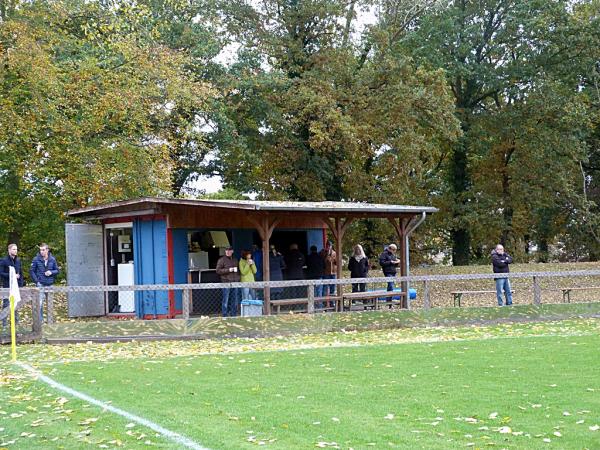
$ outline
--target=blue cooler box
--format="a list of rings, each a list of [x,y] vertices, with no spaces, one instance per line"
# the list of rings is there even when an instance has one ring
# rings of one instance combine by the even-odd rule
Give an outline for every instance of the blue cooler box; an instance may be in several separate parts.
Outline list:
[[[417,295],[417,291],[413,288],[409,288],[409,300],[412,300],[416,299]],[[383,302],[388,301],[388,297],[381,297],[383,298],[378,298],[378,300]],[[403,291],[399,288],[394,288],[394,292],[401,292]],[[401,296],[396,296],[391,299],[395,300],[400,300]]]
[[[263,316],[263,301],[259,300],[243,300],[241,303],[241,317],[248,317]]]

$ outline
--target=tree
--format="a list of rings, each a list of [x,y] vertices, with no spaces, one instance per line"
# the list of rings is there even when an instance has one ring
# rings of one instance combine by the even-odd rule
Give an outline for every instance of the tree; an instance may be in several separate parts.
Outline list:
[[[477,153],[487,145],[479,145],[490,133],[497,132],[498,136],[492,137],[496,150],[488,155],[498,164],[489,175],[506,183],[497,189],[504,191],[500,239],[513,239],[512,232],[514,212],[510,198],[516,191],[511,185],[514,176],[508,168],[512,164],[516,139],[528,139],[529,133],[520,134],[509,127],[524,117],[521,112],[539,112],[528,107],[536,92],[547,92],[546,84],[561,83],[574,95],[578,90],[578,73],[567,74],[564,67],[577,67],[586,53],[594,47],[584,38],[597,29],[597,20],[590,23],[573,20],[573,5],[567,1],[488,0],[477,2],[456,0],[423,15],[405,41],[415,57],[430,64],[434,68],[444,68],[454,97],[457,117],[462,125],[463,137],[453,146],[446,167],[445,200],[442,204],[444,215],[450,218],[445,225],[450,229],[454,264],[467,264],[475,247],[473,237],[476,213],[473,205],[483,203],[473,177],[480,177],[473,162],[479,162],[487,156]],[[557,168],[559,178],[572,174],[575,160],[571,160],[569,164]],[[580,145],[572,140],[567,132],[565,143],[574,146],[565,150],[573,156],[579,151]],[[563,153],[563,143],[559,137],[556,154]],[[547,108],[544,100],[535,102],[536,107]],[[546,119],[542,112],[536,115],[542,125]],[[551,103],[547,109],[550,115],[556,105]],[[539,149],[530,146],[527,151],[533,154]],[[484,205],[490,206],[492,199],[483,199]],[[483,122],[489,123],[492,128],[488,130]],[[546,193],[540,185],[539,191]]]
[[[126,20],[100,5],[81,1],[37,2],[22,6],[0,26],[0,179],[5,188],[0,193],[0,233],[10,241],[17,242],[27,251],[42,240],[61,248],[63,229],[63,212],[71,208],[136,196],[168,194],[173,163],[170,152],[173,140],[169,127],[174,123],[170,111],[178,106],[197,108],[212,94],[205,84],[194,82],[184,69],[186,61],[183,56],[162,46],[146,46],[132,23],[131,17]]]
[[[442,157],[443,144],[455,138],[458,131],[452,112],[453,106],[441,71],[423,69],[408,58],[392,58],[378,35],[366,33],[362,42],[356,43],[352,34],[357,2],[315,0],[282,2],[273,0],[256,5],[245,1],[230,2],[222,6],[232,40],[240,43],[239,59],[219,85],[226,106],[215,139],[218,156],[214,166],[226,183],[242,191],[253,191],[265,198],[316,200],[405,201],[414,197],[427,198],[423,187],[429,173]]]

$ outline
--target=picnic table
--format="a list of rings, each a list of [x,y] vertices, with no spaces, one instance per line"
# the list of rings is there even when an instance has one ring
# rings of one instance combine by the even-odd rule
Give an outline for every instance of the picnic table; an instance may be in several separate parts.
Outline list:
[[[272,311],[277,314],[281,314],[282,312],[282,307],[288,306],[303,305],[305,308],[296,309],[292,309],[288,311],[283,311],[283,312],[304,313],[308,311],[308,298],[296,298],[294,299],[275,299],[270,301],[272,307]],[[314,302],[315,306],[314,311],[319,312],[331,311],[332,312],[339,311],[342,298],[338,296],[326,296],[324,297],[315,297]],[[317,305],[323,305],[318,308]]]
[[[595,290],[600,289],[600,286],[588,286],[584,287],[567,287],[563,288],[545,289],[547,291],[562,291],[562,302],[565,303],[570,303],[571,300],[570,295],[572,291],[593,290]]]
[[[452,291],[451,294],[453,297],[454,303],[454,307],[459,306],[457,307],[461,307],[461,300],[463,295],[469,295],[492,294],[496,294],[496,290],[482,290],[474,291],[464,290],[462,291]],[[511,292],[513,295],[515,291],[511,290]]]
[[[406,298],[406,293],[399,291],[375,290],[377,291],[355,292],[342,294],[342,306],[344,310],[362,310],[371,309],[376,310],[382,307],[391,308],[396,305],[404,306]],[[398,299],[394,297],[401,297]]]

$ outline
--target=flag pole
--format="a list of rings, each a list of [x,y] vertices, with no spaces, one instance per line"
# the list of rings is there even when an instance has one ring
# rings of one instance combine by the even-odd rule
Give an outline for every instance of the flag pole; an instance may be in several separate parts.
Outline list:
[[[16,362],[17,358],[16,351],[16,336],[15,313],[15,300],[13,295],[10,295],[9,300],[10,298],[10,313],[11,335],[11,344],[12,362]]]
[[[11,345],[12,361],[15,362],[17,358],[16,353],[16,322],[15,318],[16,314],[16,308],[21,299],[19,290],[18,285],[18,281],[14,267],[10,266],[9,269],[9,294],[10,312],[11,334]]]

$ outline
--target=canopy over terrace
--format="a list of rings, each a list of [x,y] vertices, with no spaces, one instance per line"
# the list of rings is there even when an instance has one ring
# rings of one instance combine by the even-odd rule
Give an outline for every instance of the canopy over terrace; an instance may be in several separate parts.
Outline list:
[[[224,200],[203,200],[148,198],[140,198],[71,210],[66,214],[71,217],[87,220],[111,220],[123,218],[164,217],[168,228],[192,227],[200,223],[205,227],[254,228],[262,240],[263,263],[263,279],[270,282],[269,257],[269,242],[274,230],[279,227],[296,228],[320,226],[326,225],[332,233],[335,243],[337,258],[337,277],[341,279],[342,267],[342,246],[345,233],[349,225],[357,219],[374,218],[386,219],[392,224],[398,237],[400,260],[400,273],[403,277],[409,274],[409,236],[425,219],[427,215],[439,211],[432,207],[346,202],[302,202],[280,201]],[[265,291],[265,313],[270,314],[270,293],[268,287]],[[408,286],[403,286],[404,292]]]

